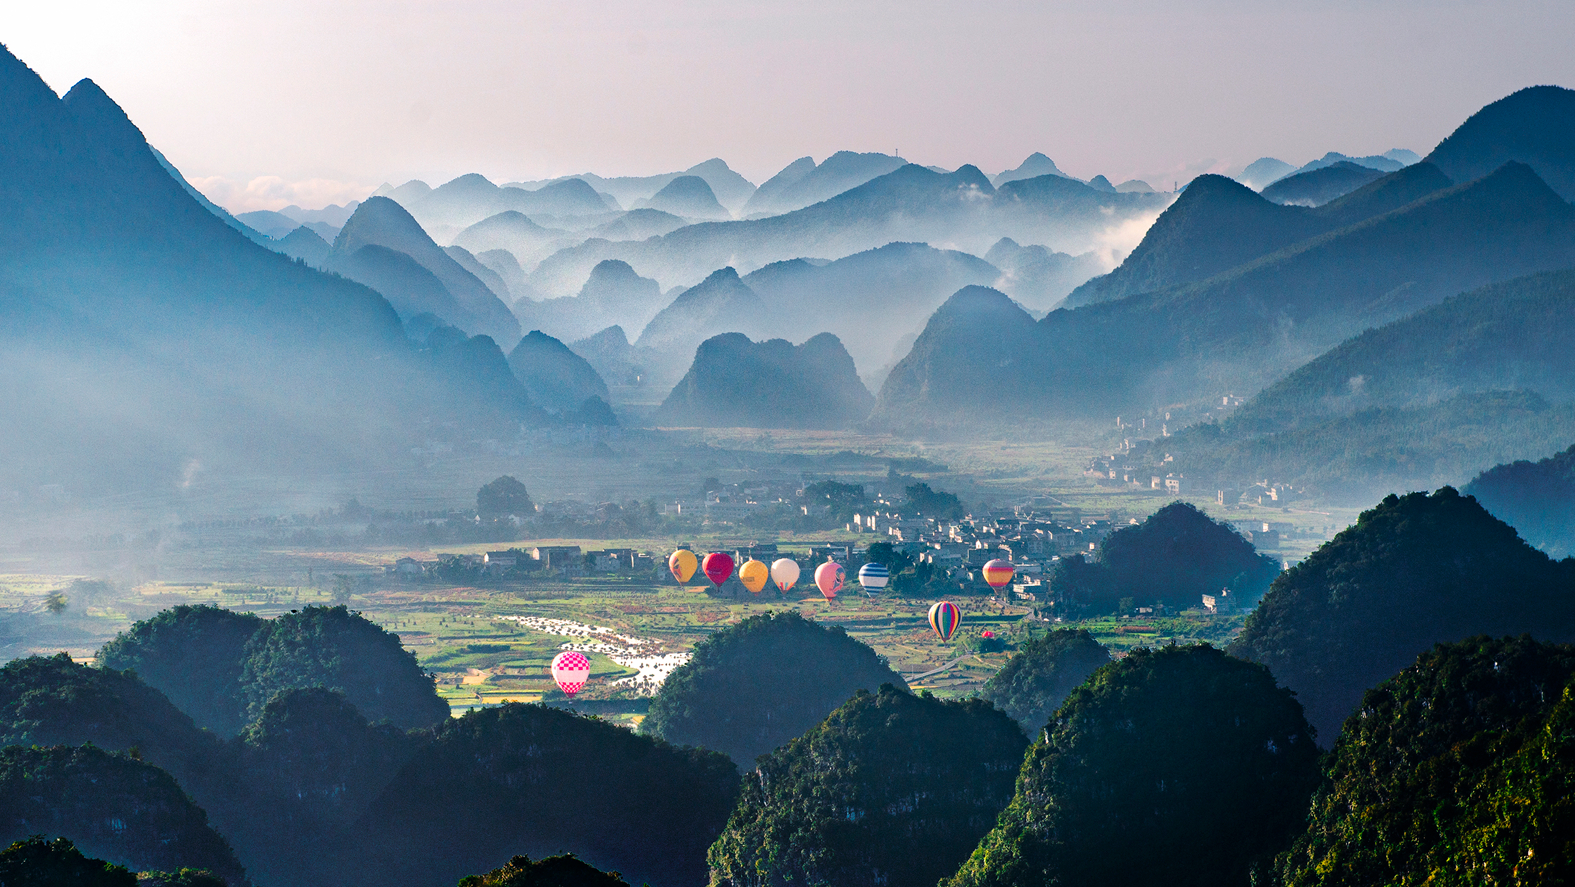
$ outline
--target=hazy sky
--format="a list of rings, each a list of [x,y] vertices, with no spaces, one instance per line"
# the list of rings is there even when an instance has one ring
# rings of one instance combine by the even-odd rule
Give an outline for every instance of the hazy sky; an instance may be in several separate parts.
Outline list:
[[[184,173],[222,203],[239,210],[356,199],[381,182],[421,177],[435,184],[472,170],[501,182],[571,173],[652,174],[720,156],[757,184],[800,155],[822,159],[836,150],[885,151],[948,168],[972,162],[992,174],[1042,150],[1074,176],[1164,181],[1272,155],[1298,164],[1330,150],[1369,154],[1400,146],[1424,153],[1476,108],[1528,84],[1575,84],[1575,4],[1568,0],[1288,0],[956,2],[571,0],[172,0],[51,3],[8,3],[0,39],[61,93],[82,76],[98,81]]]

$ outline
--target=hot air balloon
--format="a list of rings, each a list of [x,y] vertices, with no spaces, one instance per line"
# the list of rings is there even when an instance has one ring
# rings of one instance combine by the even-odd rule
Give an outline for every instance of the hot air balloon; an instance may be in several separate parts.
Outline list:
[[[550,671],[561,690],[571,698],[582,688],[590,672],[590,662],[584,653],[573,651],[566,651],[558,653],[551,662]]]
[[[770,576],[770,569],[761,561],[752,558],[739,567],[738,574],[740,582],[752,593],[758,594],[763,590]]]
[[[785,593],[792,589],[798,580],[801,571],[797,562],[789,558],[780,558],[771,565],[770,576],[781,592]]]
[[[694,574],[698,566],[698,561],[694,553],[687,549],[678,549],[672,553],[669,559],[669,567],[670,571],[680,585],[685,585]]]
[[[983,576],[988,585],[997,590],[1002,589],[1011,582],[1014,574],[1014,569],[1011,562],[1001,559],[994,559],[985,564],[982,570]]]
[[[719,552],[713,552],[706,555],[702,563],[702,569],[705,574],[716,586],[720,587],[733,574],[734,562],[729,555]]]
[[[858,571],[858,579],[861,586],[867,593],[881,590],[887,585],[890,577],[889,569],[884,565],[877,563],[867,563]]]
[[[845,583],[845,570],[841,565],[832,561],[828,561],[819,565],[814,572],[814,578],[816,585],[827,600],[833,600],[842,589]]]
[[[961,612],[956,605],[948,601],[939,601],[929,609],[929,621],[932,628],[942,641],[949,641],[955,633],[961,621]]]

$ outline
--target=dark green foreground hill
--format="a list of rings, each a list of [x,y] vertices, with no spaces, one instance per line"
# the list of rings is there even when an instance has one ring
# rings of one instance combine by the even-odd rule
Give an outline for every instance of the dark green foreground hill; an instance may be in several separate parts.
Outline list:
[[[742,767],[750,767],[757,757],[807,732],[860,690],[872,690],[889,683],[906,690],[906,683],[872,649],[847,635],[842,627],[826,626],[801,618],[794,610],[751,617],[714,634],[695,647],[691,660],[670,675],[653,701],[640,730],[676,743],[722,751]]]
[[[1308,830],[1278,862],[1277,883],[1287,887],[1382,884],[1398,887],[1542,886],[1575,883],[1575,803],[1575,649],[1518,638],[1476,638],[1430,650],[1404,671],[1366,694],[1326,762],[1324,782],[1312,805]]]
[[[1446,487],[1434,494],[1418,493],[1389,497],[1296,566],[1279,577],[1229,649],[1232,654],[1266,664],[1281,683],[1296,692],[1325,745],[1331,743],[1366,691],[1399,672],[1436,643],[1457,641],[1483,633],[1498,635],[1529,633],[1543,641],[1575,640],[1575,561],[1555,562],[1522,541],[1512,528],[1492,516],[1474,500]]]
[[[1040,887],[1047,884],[1169,885],[1173,887],[1247,887],[1251,868],[1264,866],[1293,839],[1304,823],[1307,800],[1316,782],[1317,747],[1292,693],[1277,687],[1268,670],[1203,645],[1138,650],[1103,668],[1069,697],[1023,764],[1012,803],[947,887]]]
[[[821,885],[841,887],[928,887],[957,869],[1011,799],[1014,781],[1027,741],[1014,721],[982,700],[943,701],[926,693],[915,696],[887,685],[874,694],[862,691],[810,732],[763,758],[757,772],[744,781],[742,796],[725,830],[708,852],[713,887],[779,887]]]

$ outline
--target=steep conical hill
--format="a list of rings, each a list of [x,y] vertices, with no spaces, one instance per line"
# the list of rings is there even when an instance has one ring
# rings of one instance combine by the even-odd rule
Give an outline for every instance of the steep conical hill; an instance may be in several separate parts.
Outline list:
[[[1286,205],[1319,206],[1353,191],[1381,177],[1383,172],[1348,161],[1340,161],[1334,164],[1284,177],[1262,190],[1261,195],[1272,202]]]
[[[781,338],[755,343],[740,333],[727,333],[708,339],[697,348],[693,365],[653,416],[653,423],[676,426],[788,428],[845,428],[866,418],[875,400],[860,380],[852,359],[836,336],[824,332],[795,347]]]
[[[590,364],[560,341],[537,330],[533,330],[523,338],[509,354],[509,365],[535,403],[558,413],[570,412],[580,409],[588,398],[598,398],[605,402],[610,397],[606,383]]]
[[[1486,175],[1508,162],[1521,162],[1529,166],[1556,192],[1566,200],[1575,201],[1575,90],[1554,86],[1537,86],[1520,90],[1483,108],[1469,118],[1425,158],[1456,181],[1466,181]]]

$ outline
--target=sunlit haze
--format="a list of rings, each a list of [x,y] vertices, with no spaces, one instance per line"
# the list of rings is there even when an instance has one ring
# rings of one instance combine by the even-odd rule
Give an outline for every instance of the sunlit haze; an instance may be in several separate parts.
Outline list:
[[[1238,168],[1265,154],[1299,164],[1332,150],[1358,155],[1405,147],[1423,153],[1480,106],[1531,83],[1575,84],[1575,14],[1560,0],[1480,2],[1080,2],[629,2],[587,3],[454,0],[253,3],[175,0],[155,4],[96,2],[12,4],[2,39],[60,93],[85,76],[100,84],[189,178],[234,210],[316,205],[363,197],[381,182],[423,178],[435,183],[471,171],[504,182],[591,171],[605,175],[654,174],[719,156],[757,184],[800,155],[821,159],[837,150],[882,151],[945,168],[971,162],[991,174],[1041,150],[1076,177],[1143,178],[1157,184]]]

